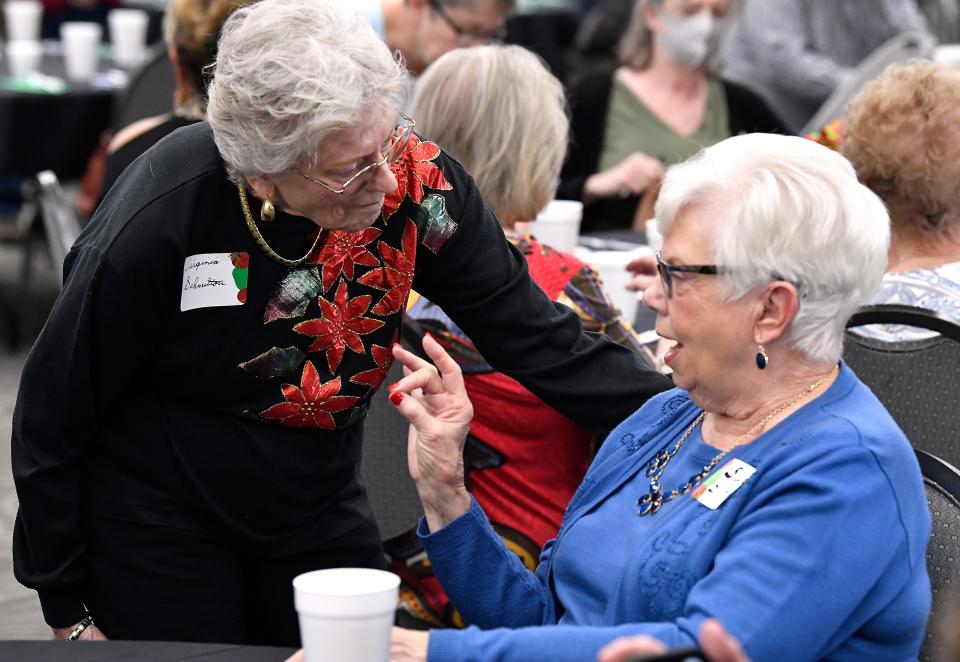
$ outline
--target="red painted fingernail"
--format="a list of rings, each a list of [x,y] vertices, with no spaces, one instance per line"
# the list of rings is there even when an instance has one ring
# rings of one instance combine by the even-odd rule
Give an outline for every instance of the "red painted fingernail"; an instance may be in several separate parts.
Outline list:
[[[389,401],[395,406],[399,406],[402,401],[404,396],[403,393],[398,391],[398,392],[391,393],[389,397]]]
[[[391,384],[387,387],[390,391],[394,390],[399,384],[399,382]]]

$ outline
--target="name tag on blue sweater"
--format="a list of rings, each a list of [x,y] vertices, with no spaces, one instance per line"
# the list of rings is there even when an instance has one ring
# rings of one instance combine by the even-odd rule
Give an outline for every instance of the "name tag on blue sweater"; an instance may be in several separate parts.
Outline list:
[[[756,469],[738,458],[732,458],[712,474],[691,493],[692,497],[708,508],[715,510],[747,480],[755,473]]]

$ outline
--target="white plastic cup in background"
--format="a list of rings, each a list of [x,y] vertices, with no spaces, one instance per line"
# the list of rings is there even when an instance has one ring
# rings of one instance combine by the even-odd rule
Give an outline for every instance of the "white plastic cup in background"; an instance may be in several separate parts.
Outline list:
[[[5,48],[9,71],[11,75],[19,77],[29,76],[39,70],[43,52],[42,44],[38,41],[11,41],[6,44]]]
[[[111,46],[112,58],[119,67],[130,68],[137,66],[142,60],[146,42],[146,36],[148,21],[148,16],[145,11],[136,9],[112,9],[108,15],[108,23]]]
[[[553,200],[539,213],[535,221],[528,224],[529,232],[539,241],[555,249],[567,252],[573,252],[577,245],[583,209],[583,202],[568,200]]]
[[[391,634],[398,600],[399,577],[391,572],[361,568],[337,568],[313,571],[300,575],[293,579],[295,605],[299,618],[301,639],[307,662],[389,662]]]
[[[646,221],[644,226],[646,241],[647,245],[655,252],[659,251],[662,246],[663,237],[659,230],[657,220],[654,218]]]
[[[625,288],[632,278],[631,272],[627,271],[626,266],[630,261],[644,254],[649,254],[650,248],[644,246],[635,250],[629,251],[591,251],[578,256],[591,265],[596,270],[603,282],[604,288],[619,310],[623,319],[632,324],[636,318],[639,301],[638,293]]]
[[[102,29],[99,24],[88,22],[66,22],[61,25],[60,32],[64,50],[66,74],[69,79],[78,82],[88,82],[97,71],[100,45],[102,37]]]
[[[39,41],[42,15],[42,3],[38,0],[6,0],[3,7],[7,38],[8,41],[22,41],[26,42]]]

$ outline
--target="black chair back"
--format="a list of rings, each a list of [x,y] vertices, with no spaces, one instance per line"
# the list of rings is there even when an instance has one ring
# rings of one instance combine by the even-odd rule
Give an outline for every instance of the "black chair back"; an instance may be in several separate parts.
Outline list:
[[[885,406],[915,448],[922,449],[960,467],[960,445],[957,434],[960,429],[960,324],[927,310],[906,306],[886,304],[864,307],[850,319],[844,342],[844,360]],[[927,339],[890,342],[860,335],[850,329],[857,326],[878,323],[907,325],[931,330],[941,334]]]
[[[956,468],[931,454],[918,450],[916,452],[923,476],[926,495],[932,519],[932,531],[926,554],[928,573],[930,577],[933,601],[931,613],[924,641],[920,653],[920,659],[926,662],[947,659],[943,638],[943,618],[950,615],[960,597],[957,592],[960,576],[960,473]]]
[[[373,396],[368,414],[364,422],[363,457],[361,465],[361,477],[366,488],[371,508],[378,522],[382,541],[389,540],[414,528],[424,512],[413,481],[409,475],[407,459],[407,438],[409,424],[389,401],[386,385],[392,384],[403,377],[400,363],[394,361],[383,384]],[[401,344],[412,351],[417,350],[421,353],[420,341],[422,334],[418,323],[405,316]]]
[[[162,42],[151,48],[151,53],[140,67],[131,73],[128,86],[118,100],[114,114],[112,125],[115,132],[139,120],[170,112],[174,105],[174,95],[176,88],[176,81],[172,65],[167,54],[166,47]]]
[[[39,173],[36,178],[40,186],[40,208],[52,262],[57,273],[59,284],[63,283],[63,261],[81,231],[80,223],[55,173],[48,170]]]

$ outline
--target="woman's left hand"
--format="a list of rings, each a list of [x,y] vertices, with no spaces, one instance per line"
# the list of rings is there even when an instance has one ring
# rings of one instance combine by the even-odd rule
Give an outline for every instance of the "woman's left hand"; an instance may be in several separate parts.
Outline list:
[[[429,637],[429,631],[412,630],[394,627],[392,631],[390,662],[426,662],[428,649]]]
[[[436,531],[469,510],[471,499],[464,486],[463,450],[473,412],[472,406],[467,396],[461,371],[458,365],[444,350],[437,341],[428,334],[423,341],[423,347],[435,366],[397,345],[393,349],[393,354],[403,365],[407,375],[391,387],[390,401],[412,425],[408,441],[408,461],[410,474],[416,484],[430,531]]]

